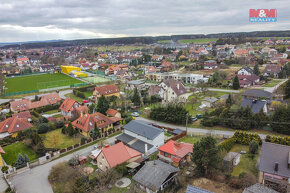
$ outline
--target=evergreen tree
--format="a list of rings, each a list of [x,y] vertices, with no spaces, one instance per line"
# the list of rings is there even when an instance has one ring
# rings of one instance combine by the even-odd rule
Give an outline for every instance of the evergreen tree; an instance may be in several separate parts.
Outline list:
[[[30,161],[26,153],[24,157],[24,162],[27,163],[31,162]]]
[[[240,87],[239,79],[237,75],[236,75],[233,81],[233,89],[238,90]]]
[[[194,145],[194,149],[192,159],[196,166],[196,174],[199,176],[206,176],[213,173],[219,168],[221,160],[219,149],[216,144],[217,143],[215,139],[213,137],[209,136],[207,137],[203,137],[200,141],[195,143]]]
[[[252,154],[257,154],[258,152],[258,148],[259,146],[257,142],[258,141],[252,140],[249,145],[249,152]]]
[[[69,122],[67,129],[68,134],[69,136],[73,136],[75,132],[74,133],[74,129],[71,122]]]
[[[230,93],[226,101],[226,104],[229,106],[231,106],[233,103],[232,97]]]
[[[25,167],[25,159],[22,154],[19,153],[16,161],[16,168],[20,168]]]
[[[135,88],[134,93],[132,98],[132,102],[133,102],[135,106],[140,106],[141,104],[141,100],[140,95],[137,89],[138,88]]]
[[[97,107],[97,111],[103,114],[106,114],[106,112],[109,108],[109,103],[107,99],[106,99],[104,95],[102,95],[98,100]]]
[[[97,129],[97,125],[95,122],[94,130],[93,128],[90,132],[90,136],[91,138],[95,138],[99,136],[100,134],[98,127]]]
[[[258,77],[260,74],[259,67],[257,63],[254,67],[253,72],[254,70],[254,75],[255,73]]]

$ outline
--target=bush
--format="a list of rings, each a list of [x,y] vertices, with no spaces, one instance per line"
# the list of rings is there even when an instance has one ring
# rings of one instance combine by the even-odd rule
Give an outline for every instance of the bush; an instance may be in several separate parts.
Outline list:
[[[56,122],[55,125],[56,128],[62,128],[64,126],[64,122],[60,120]]]
[[[126,168],[127,163],[122,163],[124,164],[117,165],[114,169],[122,176],[123,176],[127,175],[128,171],[127,166]]]
[[[233,136],[238,144],[249,145],[252,140],[255,140],[258,144],[262,144],[262,141],[260,137],[257,133],[249,133],[245,131],[235,131],[234,135]]]
[[[8,166],[3,166],[1,169],[2,173],[7,173],[7,172],[9,168]]]
[[[42,123],[38,125],[38,133],[41,134],[45,133],[49,131],[50,125],[47,123]]]
[[[267,135],[265,141],[268,142],[279,144],[283,145],[287,145],[290,146],[290,137],[288,136],[283,137],[277,136],[273,136]]]
[[[34,110],[38,113],[41,113],[53,110],[59,109],[60,105],[45,105],[47,106],[40,107]]]
[[[42,116],[41,116],[38,118],[38,122],[41,123],[48,123],[48,119]]]
[[[77,166],[78,165],[79,165],[78,159],[76,157],[72,157],[74,158],[71,158],[68,162],[69,165],[73,167]]]
[[[258,152],[258,146],[259,146],[257,142],[254,140],[250,142],[249,147],[249,152],[252,154],[257,154]]]

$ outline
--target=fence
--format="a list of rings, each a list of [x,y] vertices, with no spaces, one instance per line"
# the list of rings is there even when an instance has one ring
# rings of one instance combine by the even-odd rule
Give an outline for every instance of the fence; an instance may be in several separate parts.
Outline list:
[[[49,74],[48,72],[36,72],[34,73],[20,74],[10,75],[12,76],[6,76],[6,79],[17,77],[30,76],[34,75]]]
[[[26,94],[33,93],[37,93],[40,91],[38,90],[31,90],[27,91],[18,92],[10,93],[5,93],[4,96],[10,96],[17,95]]]

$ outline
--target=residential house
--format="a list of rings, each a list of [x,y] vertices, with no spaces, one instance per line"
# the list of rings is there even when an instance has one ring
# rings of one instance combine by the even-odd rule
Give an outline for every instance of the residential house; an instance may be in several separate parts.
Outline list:
[[[49,94],[41,96],[39,101],[32,101],[29,99],[23,99],[16,101],[11,101],[10,104],[10,108],[12,112],[19,112],[23,111],[32,110],[36,108],[43,107],[49,105],[55,105],[60,103],[61,99],[58,93],[51,93],[53,94]]]
[[[267,64],[265,69],[264,72],[264,76],[272,76],[276,78],[278,78],[278,76],[281,71],[281,67],[277,65],[269,64]]]
[[[133,162],[141,157],[142,154],[133,149],[129,147],[128,147],[121,142],[111,146],[106,146],[103,148],[101,150],[97,156],[96,159],[97,165],[99,170],[103,171],[107,171],[107,170],[112,168],[116,166],[126,162],[130,163]]]
[[[249,67],[247,66],[242,68],[236,73],[239,75],[250,75],[254,74],[253,70]]]
[[[268,54],[271,49],[272,48],[270,48],[266,46],[267,47],[265,47],[261,49],[261,53],[266,54]]]
[[[116,75],[117,71],[121,70],[121,68],[117,66],[113,66],[115,67],[110,67],[105,70],[105,75]]]
[[[124,126],[123,125],[124,132],[120,135],[116,137],[116,140],[124,143],[137,151],[142,153],[146,155],[149,155],[157,151],[158,148],[164,144],[164,134],[163,130],[151,125],[151,124],[141,121],[135,120],[133,120]]]
[[[50,64],[45,64],[39,67],[39,69],[40,72],[54,72],[55,68],[54,70],[54,65]]]
[[[147,192],[148,193],[156,193],[163,190],[169,185],[175,182],[175,178],[180,170],[179,169],[159,160],[152,160],[154,161],[150,161],[146,162],[144,166],[133,176],[133,180],[135,181],[135,185],[141,189],[142,190]]]
[[[85,62],[81,64],[80,67],[82,70],[88,70],[92,67],[91,66],[89,63]]]
[[[278,54],[278,51],[275,49],[270,49],[268,52],[268,56],[271,57],[273,57]]]
[[[268,113],[267,102],[266,100],[255,100],[257,99],[251,100],[252,99],[243,98],[241,105],[241,107],[250,107],[253,113],[256,114],[260,112],[261,110],[265,113],[267,114]]]
[[[115,73],[116,78],[124,81],[125,80],[131,79],[131,78],[128,72],[124,70],[120,70],[118,71],[117,71],[116,75]]]
[[[159,158],[164,161],[172,164],[177,167],[182,166],[187,162],[189,163],[191,160],[191,155],[193,152],[193,144],[187,143],[176,142],[176,141],[171,140],[169,141],[160,147],[158,148],[159,152]]]
[[[106,111],[106,115],[110,117],[113,117],[122,118],[121,115],[122,114],[118,111],[110,108]]]
[[[164,90],[161,86],[157,85],[151,85],[148,90],[148,93],[149,97],[153,96],[157,96],[162,99],[163,97],[164,99]]]
[[[5,119],[4,121],[0,122],[0,138],[3,138],[11,135],[13,136],[17,136],[17,133],[20,131],[24,131],[22,130],[28,129],[34,127],[25,119],[17,118],[16,116]]]
[[[16,117],[20,119],[26,120],[27,122],[31,122],[32,120],[31,119],[31,115],[29,111],[25,111],[21,112],[12,114],[12,117]]]
[[[66,98],[61,105],[59,109],[61,110],[61,114],[66,117],[68,118],[72,118],[74,116],[73,113],[76,108],[81,107],[81,104],[78,102],[72,99],[68,98]]]
[[[95,91],[94,89],[93,94],[94,98],[98,98],[102,96],[102,95],[106,96],[104,97],[115,96],[119,98],[120,96],[120,91],[118,87],[114,84],[110,84],[112,85],[107,85],[96,87],[95,86]]]
[[[167,103],[169,102],[176,101],[181,102],[185,102],[187,99],[187,91],[183,84],[181,82],[173,80],[169,79],[171,80],[164,80],[160,85],[164,90],[164,95],[163,102]]]
[[[275,42],[271,40],[267,40],[263,43],[266,45],[274,45]]]
[[[144,74],[153,73],[157,72],[158,70],[153,66],[145,66],[144,70]]]
[[[268,142],[263,142],[261,149],[260,157],[259,170],[259,183],[263,184],[279,192],[289,192],[290,190],[290,146],[270,143]]]
[[[163,72],[167,72],[174,68],[174,64],[173,64],[170,62],[166,60],[163,60],[161,63],[160,68],[161,66],[161,71]]]
[[[146,79],[157,82],[160,82],[164,79],[162,78],[163,74],[161,73],[148,73],[150,74],[146,74],[145,77]]]
[[[257,183],[253,185],[244,189],[245,190],[241,193],[278,193],[278,192],[270,188],[265,186],[262,184]]]
[[[250,99],[268,99],[266,100],[272,99],[272,93],[269,92],[261,89],[247,89],[249,90],[245,90],[242,94],[243,97]]]
[[[246,49],[238,49],[234,50],[234,56],[237,57],[248,57],[249,53],[250,52]]]
[[[231,171],[233,167],[237,166],[239,164],[241,156],[241,154],[236,152],[229,152],[223,159],[224,168],[228,171]]]
[[[98,112],[97,112],[93,114],[85,114],[82,116],[81,116],[72,122],[73,127],[78,129],[82,135],[87,136],[85,137],[90,137],[90,131],[94,129],[96,124],[98,130],[99,128],[101,134],[103,134],[114,128],[113,124],[116,122],[115,119],[106,116]]]
[[[29,58],[25,57],[23,57],[19,56],[18,58],[17,56],[16,62],[19,67],[21,67],[25,65],[29,65]]]
[[[216,69],[218,66],[217,62],[214,60],[208,60],[204,62],[204,68],[205,70],[209,70]]]
[[[188,185],[185,193],[214,193],[197,187],[196,186]]]
[[[127,82],[127,85],[130,90],[134,90],[136,87],[138,90],[142,90],[140,89],[144,88],[145,84],[143,80],[134,80]]]
[[[260,80],[260,77],[254,74],[250,75],[238,75],[240,86],[241,88],[245,88],[258,84]]]

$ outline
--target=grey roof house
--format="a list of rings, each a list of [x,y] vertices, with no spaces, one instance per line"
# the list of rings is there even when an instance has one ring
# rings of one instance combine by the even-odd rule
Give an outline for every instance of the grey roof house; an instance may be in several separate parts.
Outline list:
[[[257,184],[259,183],[255,184],[245,189],[244,189],[243,193],[278,193],[278,192],[261,184]]]
[[[260,173],[259,174],[259,182],[279,192],[287,191],[290,192],[290,146],[270,143],[266,142],[265,141],[262,145],[261,152],[259,168]]]
[[[148,192],[158,192],[159,190],[163,191],[162,190],[171,183],[173,183],[177,174],[180,170],[179,169],[159,160],[156,160],[147,162],[146,163],[133,177],[134,182],[135,181],[137,187]]]
[[[246,97],[244,98],[253,99],[262,99],[260,98],[267,99],[271,99],[272,97],[272,93],[270,93],[270,92],[259,89],[249,89],[245,91],[242,94],[242,96]]]
[[[260,112],[261,110],[265,113],[268,113],[267,105],[267,101],[263,100],[253,100],[245,98],[242,100],[241,107],[245,107],[249,106],[254,114],[256,114]]]
[[[163,130],[153,126],[149,123],[141,121],[135,120],[133,120],[124,126],[123,125],[124,133],[116,137],[116,140],[124,143],[128,146],[146,155],[149,155],[155,152],[158,148],[164,144],[164,134]]]

